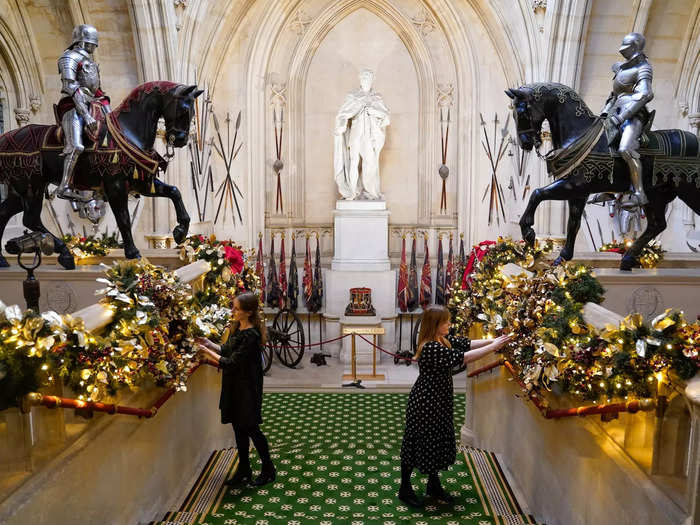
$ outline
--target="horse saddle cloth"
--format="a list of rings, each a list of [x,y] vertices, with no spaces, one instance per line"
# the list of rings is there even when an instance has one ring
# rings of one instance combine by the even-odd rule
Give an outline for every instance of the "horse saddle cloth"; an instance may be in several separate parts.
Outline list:
[[[105,120],[106,114],[105,107],[105,103],[109,104],[109,99],[105,97],[97,97],[89,103],[89,110],[90,114],[97,122],[97,128],[95,132],[91,132],[85,125],[83,128],[83,137],[86,149],[97,144],[103,139],[106,132]],[[62,133],[61,124],[64,114],[70,110],[76,107],[71,97],[64,97],[56,104],[54,104],[54,114],[56,119],[56,123],[60,131],[61,135],[59,139],[62,143]]]

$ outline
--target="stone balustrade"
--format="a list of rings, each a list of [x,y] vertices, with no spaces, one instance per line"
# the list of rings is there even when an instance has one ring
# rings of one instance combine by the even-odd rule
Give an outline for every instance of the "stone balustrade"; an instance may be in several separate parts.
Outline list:
[[[88,420],[77,416],[72,410],[50,409],[34,406],[26,415],[18,409],[8,409],[0,412],[0,523],[41,523],[44,511],[40,500],[30,495],[41,478],[66,487],[51,487],[46,493],[65,494],[55,501],[69,501],[69,488],[76,493],[81,490],[79,471],[84,468],[87,477],[96,457],[103,453],[105,463],[112,461],[116,465],[105,465],[115,476],[113,480],[95,481],[83,486],[94,487],[103,483],[108,486],[119,480],[135,480],[134,490],[139,482],[148,483],[148,475],[140,477],[126,467],[130,460],[121,457],[122,445],[127,447],[137,457],[143,453],[141,464],[146,464],[150,453],[154,454],[158,461],[167,461],[156,449],[157,444],[146,445],[143,438],[136,442],[136,452],[129,443],[121,443],[105,436],[122,436],[118,439],[132,439],[128,433],[123,435],[127,428],[142,428],[146,423],[136,417],[100,415]],[[214,425],[218,416],[215,409],[219,383],[212,377],[213,381],[203,382],[198,378],[202,376],[210,377],[216,374],[213,370],[199,370],[190,381],[188,393],[177,395],[164,406],[150,425],[165,436],[169,434],[165,421],[175,419],[172,435],[177,436],[180,446],[194,448],[195,456],[217,447],[224,435],[215,428],[208,429],[204,434],[216,440],[217,446],[198,449],[199,434],[195,431],[190,418],[197,418],[206,412],[208,425]],[[115,312],[108,305],[96,303],[72,313],[73,317],[82,319],[87,330],[98,333],[112,321]],[[137,407],[148,406],[162,394],[162,389],[141,388],[138,393],[124,392],[118,393],[115,403]],[[197,261],[174,270],[175,275],[195,288],[209,269],[207,261]],[[196,413],[176,416],[170,413],[172,405],[179,405],[185,408],[197,406]],[[189,476],[199,458],[183,458],[179,465]],[[44,393],[65,397],[75,397],[59,384]],[[36,522],[14,508],[18,502],[22,505],[26,503],[37,518]],[[105,512],[85,523],[111,523]],[[143,496],[122,485],[120,490],[143,502]],[[169,478],[162,476],[162,483],[182,482],[183,478],[174,475]],[[72,473],[67,478],[54,479],[55,473],[65,471]],[[68,522],[71,511],[77,515],[79,510],[69,511],[65,506],[65,519],[56,522]],[[134,519],[149,515],[134,507]],[[84,508],[96,509],[104,505],[95,503]],[[117,504],[112,510],[117,517],[119,509]],[[85,443],[87,435],[96,443]],[[62,512],[64,508],[44,507]],[[108,450],[111,444],[118,443],[113,450]],[[119,497],[105,498],[117,502]],[[196,400],[183,400],[199,396]],[[172,447],[163,441],[162,446]],[[163,508],[160,503],[153,508]],[[72,456],[79,449],[81,454]],[[172,470],[172,466],[161,465]]]

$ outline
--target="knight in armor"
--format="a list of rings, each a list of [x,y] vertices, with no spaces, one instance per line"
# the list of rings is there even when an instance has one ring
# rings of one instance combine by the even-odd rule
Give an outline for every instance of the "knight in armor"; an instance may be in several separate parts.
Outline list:
[[[612,145],[619,135],[618,153],[628,164],[636,202],[640,207],[648,202],[642,183],[642,167],[639,151],[639,140],[649,120],[649,112],[645,105],[653,99],[652,85],[652,67],[643,51],[646,39],[640,33],[630,33],[624,37],[619,52],[627,60],[613,65],[614,78],[612,91],[601,114],[605,119],[605,126],[608,142]]]
[[[73,188],[73,174],[80,155],[84,149],[83,132],[92,140],[97,140],[98,124],[98,117],[111,111],[109,99],[101,89],[99,66],[94,60],[93,53],[98,45],[98,33],[94,26],[82,24],[75,27],[72,34],[72,44],[66,49],[58,60],[58,69],[62,83],[62,93],[66,96],[60,100],[56,110],[64,138],[64,147],[62,155],[64,159],[62,178],[56,193],[58,197],[75,201],[89,201]]]

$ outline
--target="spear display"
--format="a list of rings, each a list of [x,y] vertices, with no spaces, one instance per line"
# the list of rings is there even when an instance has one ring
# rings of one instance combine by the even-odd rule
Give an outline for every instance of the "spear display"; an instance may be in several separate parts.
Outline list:
[[[439,174],[442,180],[442,186],[440,210],[441,213],[447,213],[446,181],[449,175],[449,169],[446,164],[447,158],[448,145],[450,121],[450,108],[448,107],[446,111],[446,118],[444,115],[444,108],[440,107],[441,141],[441,158],[442,162],[439,168]]]
[[[490,194],[489,213],[488,225],[492,225],[495,211],[496,222],[500,225],[499,210],[504,221],[506,221],[503,191],[497,178],[497,170],[500,162],[507,148],[508,142],[505,138],[508,136],[509,114],[504,126],[501,130],[501,139],[497,150],[493,150],[486,128],[486,123],[481,112],[480,114],[481,123],[484,139],[481,143],[491,165],[491,180],[484,194],[484,199],[487,193]],[[493,141],[493,147],[495,148],[497,139],[499,118],[496,113],[493,122],[494,126]]]
[[[215,197],[219,199],[214,221],[216,224],[225,201],[223,221],[225,221],[226,213],[230,205],[233,210],[234,204],[240,221],[242,222],[242,217],[236,193],[237,191],[242,199],[243,195],[238,186],[232,178],[232,166],[233,162],[237,157],[243,143],[236,147],[238,134],[241,122],[241,111],[239,111],[236,119],[234,133],[233,142],[230,141],[230,126],[231,120],[229,112],[226,117],[227,130],[227,139],[225,147],[218,119],[213,113],[213,120],[218,140],[218,146],[213,144],[214,148],[225,163],[226,176],[216,192]]]
[[[283,203],[280,173],[284,165],[281,159],[282,150],[283,122],[284,108],[280,108],[280,116],[278,121],[276,110],[273,107],[273,119],[275,136],[276,159],[273,165],[273,170],[275,171],[277,178],[276,201],[276,213],[283,213]]]

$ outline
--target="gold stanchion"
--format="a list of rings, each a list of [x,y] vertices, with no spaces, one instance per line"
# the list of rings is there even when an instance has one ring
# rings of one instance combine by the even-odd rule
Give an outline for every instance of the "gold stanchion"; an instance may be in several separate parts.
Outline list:
[[[344,326],[342,330],[342,335],[351,335],[351,374],[344,374],[342,377],[343,380],[352,380],[352,382],[344,385],[349,387],[353,386],[359,388],[364,388],[361,384],[362,380],[385,380],[385,374],[377,374],[376,366],[377,356],[377,335],[384,335],[385,329],[381,326]],[[373,335],[373,348],[372,346],[373,355],[372,374],[357,374],[356,353],[356,335]]]

